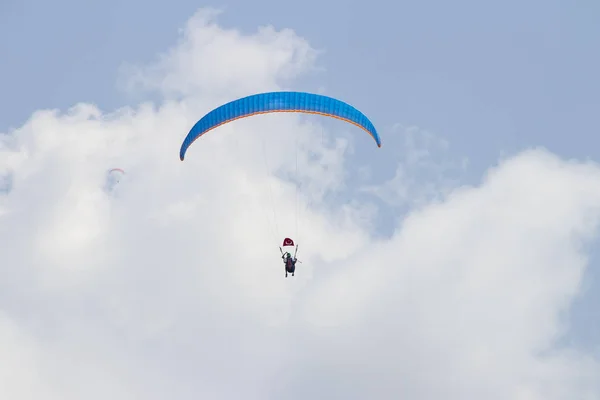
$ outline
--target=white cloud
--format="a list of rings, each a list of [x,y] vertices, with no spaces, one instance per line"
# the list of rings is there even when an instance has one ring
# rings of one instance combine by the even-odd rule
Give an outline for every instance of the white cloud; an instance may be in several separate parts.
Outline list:
[[[600,169],[596,164],[564,161],[543,150],[528,151],[500,163],[479,186],[459,188],[407,215],[389,240],[374,239],[367,223],[373,207],[357,202],[325,211],[316,207],[326,192],[345,186],[344,140],[323,148],[319,129],[294,115],[263,116],[226,125],[192,146],[183,164],[177,156],[182,138],[196,119],[226,97],[276,88],[313,67],[314,51],[291,31],[263,30],[251,37],[215,25],[213,11],[191,18],[181,42],[156,65],[141,69],[144,84],[183,97],[157,106],[148,103],[106,114],[87,104],[78,105],[65,114],[39,110],[22,128],[0,138],[0,174],[13,177],[9,193],[0,196],[0,236],[2,260],[0,271],[0,397],[14,399],[176,398],[253,399],[280,398],[545,399],[600,398],[600,372],[597,361],[570,349],[558,349],[554,342],[567,328],[561,318],[578,292],[586,265],[586,245],[595,238],[600,215]],[[285,280],[276,244],[285,234],[299,238],[301,264],[295,277]],[[295,172],[295,139],[299,139],[299,173],[304,181],[298,207],[294,186],[280,176]],[[118,166],[128,173],[114,193],[103,191],[106,170]],[[296,235],[296,206],[301,211]]]
[[[183,36],[180,43],[162,56],[156,64],[143,68],[127,68],[132,75],[131,84],[150,89],[156,89],[165,94],[192,96],[200,94],[203,98],[210,98],[220,102],[235,96],[247,95],[259,90],[278,90],[283,82],[288,82],[313,68],[317,51],[310,46],[307,41],[288,29],[277,31],[271,26],[263,26],[254,34],[247,36],[236,30],[222,28],[216,24],[215,18],[221,12],[211,9],[200,11],[189,20],[182,32]]]
[[[468,164],[468,159],[464,158],[459,162],[447,159],[449,150],[449,142],[427,131],[414,127],[404,127],[397,123],[392,129],[392,134],[400,136],[401,145],[397,150],[400,155],[400,161],[397,166],[394,177],[382,185],[365,185],[360,191],[374,194],[385,202],[395,207],[406,206],[417,206],[441,199],[455,188],[460,180],[455,175],[464,171]]]

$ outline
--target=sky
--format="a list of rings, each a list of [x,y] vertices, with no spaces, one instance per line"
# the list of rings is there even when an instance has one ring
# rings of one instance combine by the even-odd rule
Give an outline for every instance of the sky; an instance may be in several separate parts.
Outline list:
[[[370,2],[289,3],[265,1],[200,4],[185,0],[153,5],[139,0],[98,2],[7,0],[0,5],[0,206],[0,397],[14,399],[198,399],[410,398],[415,399],[600,399],[600,280],[598,276],[598,226],[600,219],[600,152],[597,145],[600,57],[598,53],[600,5],[596,2],[508,1],[488,6],[476,1]],[[348,101],[370,117],[381,135],[383,147],[352,125],[317,117],[269,114],[223,126],[193,144],[182,163],[178,150],[188,130],[204,113],[233,98],[268,90],[298,90],[322,93]],[[277,245],[288,235],[299,244],[297,273],[286,280]],[[107,170],[118,167],[127,171],[118,182],[108,181]]]

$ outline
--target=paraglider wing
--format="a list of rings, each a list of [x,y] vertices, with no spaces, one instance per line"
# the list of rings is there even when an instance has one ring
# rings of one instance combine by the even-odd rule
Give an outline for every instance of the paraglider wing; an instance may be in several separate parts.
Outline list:
[[[270,92],[253,95],[235,100],[219,107],[211,111],[199,120],[192,128],[184,140],[180,150],[180,160],[184,160],[185,154],[190,145],[199,137],[209,131],[234,120],[259,114],[278,112],[294,112],[316,114],[336,118],[353,124],[364,130],[371,135],[376,142],[378,147],[382,147],[380,137],[371,121],[361,112],[349,104],[333,98],[316,94],[300,92]]]

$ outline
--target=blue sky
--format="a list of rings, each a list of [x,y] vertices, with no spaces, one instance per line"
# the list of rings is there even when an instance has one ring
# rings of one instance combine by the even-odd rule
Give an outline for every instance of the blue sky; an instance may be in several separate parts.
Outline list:
[[[258,26],[273,25],[277,30],[289,28],[320,52],[314,70],[287,84],[289,89],[320,91],[348,101],[369,115],[379,129],[385,147],[398,150],[374,158],[369,141],[355,142],[356,154],[349,158],[359,165],[371,165],[374,171],[373,182],[379,185],[392,178],[408,151],[402,134],[407,127],[418,127],[450,145],[440,157],[458,164],[467,157],[468,168],[460,173],[460,184],[478,185],[489,167],[528,148],[542,146],[562,159],[598,160],[600,89],[600,55],[597,50],[600,43],[600,2],[509,1],[486,4],[476,1],[432,1],[391,3],[375,0],[367,3],[311,0],[293,3],[262,1],[200,4],[185,0],[151,4],[141,1],[84,3],[64,0],[52,2],[8,0],[0,4],[0,84],[4,95],[0,99],[0,133],[23,126],[35,110],[57,108],[64,110],[79,102],[96,104],[105,112],[151,99],[161,101],[159,93],[129,92],[124,89],[124,64],[147,65],[177,42],[181,28],[200,6],[221,8],[218,25],[252,35]],[[597,249],[588,252],[593,268],[586,270],[583,286],[588,292],[578,301],[569,318],[574,325],[566,341],[587,352],[600,346],[600,280],[597,276]],[[401,211],[399,207],[386,207],[378,223],[382,229],[394,229],[382,221]],[[415,180],[433,177],[418,170]],[[343,199],[357,193],[350,191]]]
[[[380,127],[388,127],[397,122],[422,126],[447,138],[457,153],[466,155],[480,168],[497,156],[500,149],[510,152],[523,147],[541,145],[569,157],[597,157],[596,148],[589,143],[600,124],[594,113],[598,106],[600,58],[596,51],[600,5],[590,0],[568,4],[557,1],[509,1],[490,5],[475,1],[398,2],[390,9],[386,2],[375,1],[368,4],[307,1],[291,4],[274,1],[255,1],[205,4],[226,10],[220,21],[225,25],[250,31],[259,25],[272,24],[278,28],[291,27],[317,48],[326,50],[319,62],[327,71],[312,77],[306,88],[324,85],[331,92],[367,108]],[[128,99],[114,89],[121,63],[148,61],[174,41],[181,23],[201,5],[196,2],[180,1],[149,5],[142,2],[98,2],[86,7],[79,2],[60,0],[52,4],[34,1],[4,2],[2,13],[1,42],[3,56],[1,86],[13,96],[3,98],[0,126],[16,126],[27,118],[32,108],[65,107],[83,99],[108,108],[127,103]]]

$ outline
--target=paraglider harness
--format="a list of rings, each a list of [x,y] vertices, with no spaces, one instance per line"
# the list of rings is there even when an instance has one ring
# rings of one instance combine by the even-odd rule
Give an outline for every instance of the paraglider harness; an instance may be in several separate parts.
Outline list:
[[[293,258],[289,252],[284,253],[281,247],[280,248],[280,253],[281,251],[283,261],[285,265],[286,276],[287,278],[289,272],[290,273],[294,276],[295,270],[295,266],[296,262],[300,262],[296,257],[298,246],[296,245],[294,256],[293,255]]]

